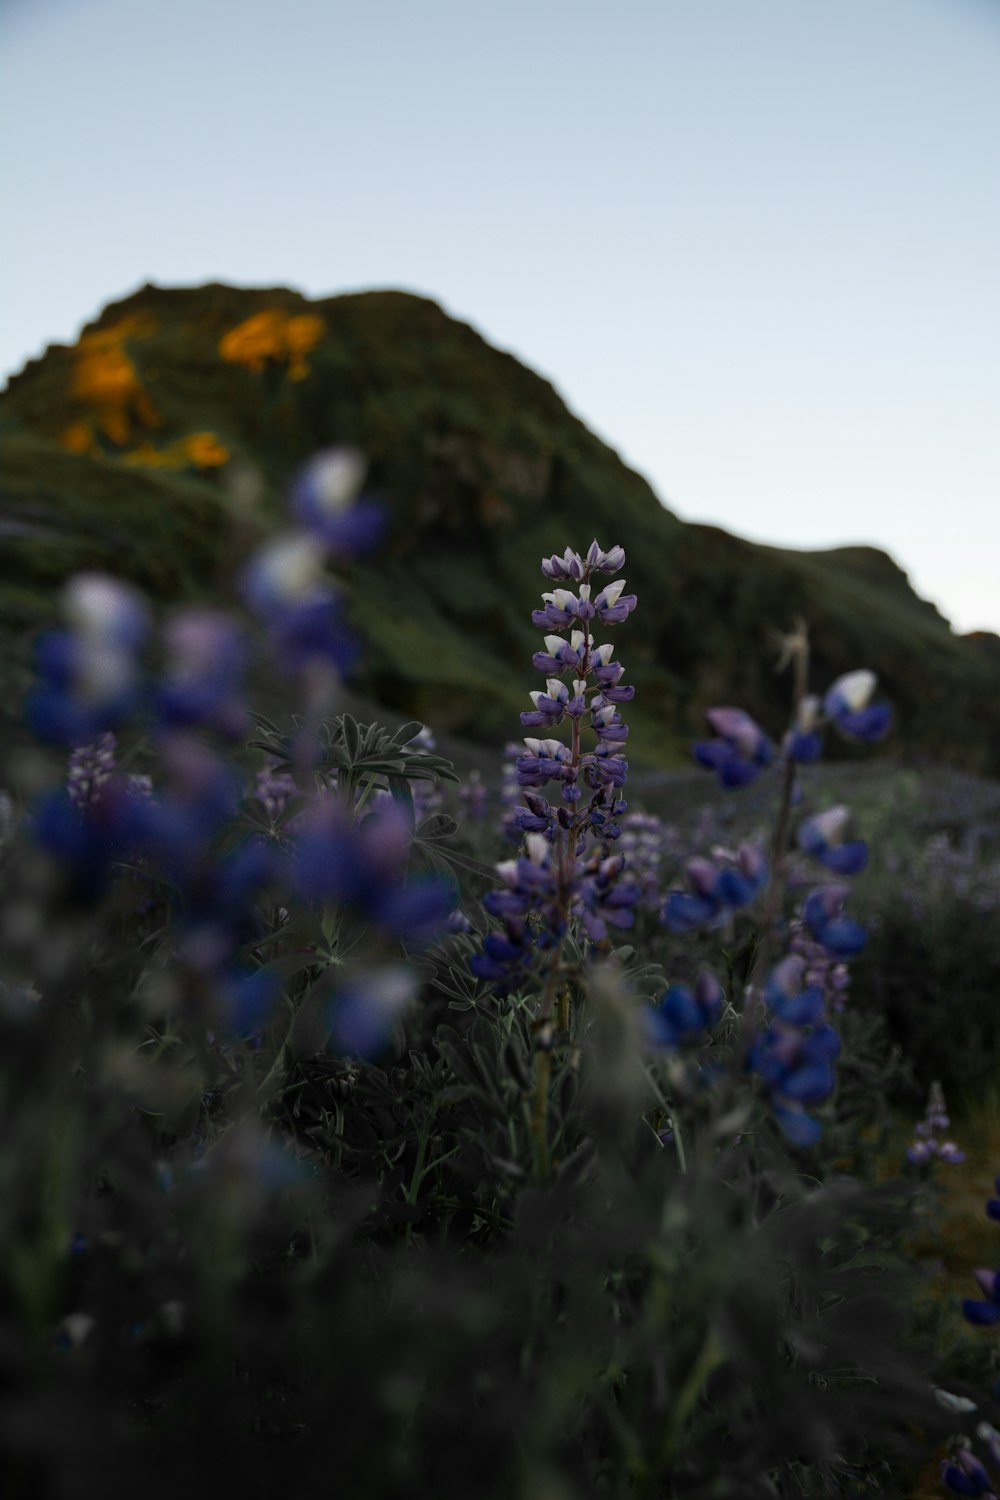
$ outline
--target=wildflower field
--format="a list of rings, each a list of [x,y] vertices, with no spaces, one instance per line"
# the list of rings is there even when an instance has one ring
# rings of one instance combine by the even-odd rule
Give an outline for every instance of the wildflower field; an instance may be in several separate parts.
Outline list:
[[[60,623],[32,634],[32,671],[3,768],[0,832],[1,1436],[6,1494],[19,1500],[212,1495],[548,1499],[981,1495],[1000,1483],[1000,1230],[1000,1126],[995,1009],[1000,962],[1000,785],[981,773],[906,760],[908,724],[892,680],[810,627],[776,598],[777,649],[746,674],[777,673],[765,696],[710,704],[695,743],[662,717],[665,689],[649,642],[662,627],[663,598],[633,580],[628,506],[619,535],[567,535],[564,550],[535,558],[524,627],[440,695],[440,711],[407,720],[358,695],[413,670],[412,698],[435,707],[423,668],[441,645],[413,593],[365,594],[377,558],[396,558],[392,513],[369,491],[363,452],[338,445],[296,468],[279,529],[250,538],[238,511],[217,517],[218,584],[199,602],[114,567],[113,545],[60,583]],[[60,429],[66,464],[95,464],[112,441],[119,477],[156,447],[160,411],[145,397],[117,323],[78,360],[92,414]],[[220,335],[226,364],[307,393],[322,320],[256,314]],[[233,440],[166,432],[156,470],[228,463]],[[483,735],[469,736],[479,694],[492,694]],[[484,592],[477,609],[487,635],[496,600]]]

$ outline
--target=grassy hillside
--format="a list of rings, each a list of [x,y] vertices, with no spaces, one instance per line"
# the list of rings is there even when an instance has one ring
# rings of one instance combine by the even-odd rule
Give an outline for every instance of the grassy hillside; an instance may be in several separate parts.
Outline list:
[[[776,727],[784,717],[785,684],[774,676],[773,634],[802,615],[812,628],[817,683],[861,664],[878,670],[898,710],[895,757],[944,760],[976,770],[1000,771],[1000,643],[993,637],[958,638],[886,554],[864,547],[805,554],[754,545],[714,528],[684,524],[661,505],[648,485],[569,412],[551,385],[425,299],[390,291],[309,301],[285,289],[247,291],[216,285],[193,290],[145,289],[105,310],[73,348],[55,347],[13,379],[0,398],[0,645],[0,706],[10,726],[27,676],[29,636],[50,614],[58,582],[79,566],[114,568],[162,599],[200,597],[229,582],[258,536],[281,521],[283,487],[303,456],[336,442],[356,442],[371,458],[371,485],[388,503],[393,525],[386,547],[344,581],[369,645],[359,687],[382,702],[453,732],[493,739],[509,736],[533,674],[529,659],[538,635],[526,621],[540,589],[539,557],[567,545],[621,542],[629,553],[628,581],[641,603],[622,653],[639,692],[632,720],[637,757],[666,764],[679,757],[710,703],[739,700]]]

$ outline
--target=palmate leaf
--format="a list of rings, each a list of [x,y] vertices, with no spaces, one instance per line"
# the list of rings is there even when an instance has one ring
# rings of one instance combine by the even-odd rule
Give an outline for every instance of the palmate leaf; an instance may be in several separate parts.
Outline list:
[[[352,715],[344,713],[322,723],[319,728],[320,756],[316,769],[348,773],[353,780],[393,776],[416,780],[459,782],[460,778],[447,758],[407,744],[424,726],[418,721],[409,722],[393,732],[378,724],[361,724]],[[261,733],[248,743],[250,748],[258,749],[273,757],[282,769],[291,769],[295,760],[295,734],[282,733],[270,720],[254,714],[253,719]],[[302,728],[302,722],[297,716],[292,719],[297,731]]]

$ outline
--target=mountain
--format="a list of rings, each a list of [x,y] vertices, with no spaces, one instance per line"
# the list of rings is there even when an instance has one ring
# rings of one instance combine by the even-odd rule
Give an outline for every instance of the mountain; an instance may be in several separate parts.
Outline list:
[[[105,309],[73,347],[53,346],[12,379],[0,397],[0,707],[9,731],[27,678],[30,635],[51,617],[60,581],[79,567],[112,569],[164,601],[225,595],[258,536],[282,523],[284,486],[305,456],[336,443],[354,442],[370,459],[370,490],[385,498],[393,522],[385,546],[343,578],[353,617],[368,643],[358,686],[377,701],[447,731],[494,742],[515,735],[528,689],[538,684],[529,658],[540,642],[528,619],[543,585],[538,566],[541,555],[598,541],[626,548],[628,585],[641,603],[615,640],[638,695],[629,715],[637,758],[676,764],[712,703],[739,702],[776,732],[787,717],[788,678],[775,676],[775,635],[802,617],[810,626],[816,687],[851,668],[871,666],[897,710],[897,727],[887,747],[896,758],[940,761],[997,774],[1000,767],[1000,640],[987,634],[960,638],[886,553],[865,546],[802,553],[754,544],[715,528],[683,523],[661,504],[647,483],[570,413],[551,385],[429,300],[394,291],[309,300],[287,289],[248,290],[210,284],[190,291],[147,287]]]

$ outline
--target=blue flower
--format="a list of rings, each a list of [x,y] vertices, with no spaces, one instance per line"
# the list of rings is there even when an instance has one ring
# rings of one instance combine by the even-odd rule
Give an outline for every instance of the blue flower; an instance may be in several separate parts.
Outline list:
[[[138,656],[148,634],[147,608],[135,589],[100,573],[81,573],[70,579],[62,594],[62,610],[69,629],[44,634],[35,645],[35,665],[39,681],[26,703],[27,718],[36,735],[52,742],[73,745],[87,742],[119,726],[135,707],[138,691]]]
[[[802,986],[806,967],[804,959],[796,953],[780,961],[771,972],[764,989],[764,999],[777,1019],[787,1024],[798,1026],[815,1025],[821,1020],[824,1008],[824,997],[822,989],[816,985]]]
[[[823,1018],[823,997],[818,987],[801,985],[806,968],[802,956],[794,954],[782,960],[771,972],[763,993],[775,1020],[755,1038],[747,1057],[747,1067],[761,1077],[768,1089],[775,1118],[786,1139],[803,1148],[813,1145],[821,1134],[821,1124],[806,1111],[828,1099],[836,1088],[833,1061],[840,1051],[840,1039],[835,1029]]]
[[[694,745],[694,757],[699,764],[716,772],[719,783],[724,789],[734,789],[752,783],[773,758],[773,746],[761,727],[742,708],[720,707],[707,711],[706,718],[716,737]]]
[[[701,970],[693,987],[680,983],[671,984],[656,1004],[646,1006],[643,1013],[644,1027],[648,1041],[655,1047],[672,1048],[700,1037],[717,1024],[722,1011],[723,997],[722,988],[715,976],[708,970]]]
[[[843,905],[850,888],[841,884],[832,884],[815,889],[807,898],[803,906],[802,916],[813,938],[835,956],[845,958],[860,952],[866,941],[866,930],[855,920],[843,914]]]
[[[974,1274],[987,1300],[981,1301],[970,1299],[963,1299],[963,1314],[969,1322],[981,1326],[989,1326],[1000,1323],[1000,1273],[985,1269],[979,1269]]]
[[[865,668],[839,676],[824,696],[823,707],[827,716],[837,729],[848,738],[872,742],[885,736],[891,724],[891,711],[887,705],[869,703],[878,681],[875,674]]]
[[[103,894],[116,864],[128,859],[148,841],[151,830],[151,803],[134,793],[126,776],[110,776],[84,807],[78,804],[67,790],[61,788],[42,797],[34,809],[31,825],[34,836],[39,843],[64,863],[75,898],[88,902],[95,900]]]
[[[378,1056],[388,1045],[397,1022],[414,1001],[418,984],[417,976],[411,969],[400,966],[387,966],[356,976],[333,995],[327,1007],[327,1020],[332,1048],[341,1054],[369,1060]]]
[[[661,915],[663,923],[673,932],[687,932],[709,921],[724,919],[729,911],[745,906],[753,900],[766,883],[768,870],[767,861],[759,847],[743,844],[726,865],[717,865],[707,859],[696,856],[686,862],[685,873],[690,889],[686,891],[676,890],[668,892]]]
[[[161,724],[169,729],[202,725],[217,729],[226,738],[237,740],[246,731],[249,720],[240,696],[240,686],[246,662],[246,650],[242,633],[232,620],[222,612],[206,609],[191,609],[175,617],[163,632],[167,653],[166,670],[159,691],[157,707]]]
[[[961,1448],[955,1454],[952,1460],[943,1460],[941,1466],[941,1480],[957,1494],[965,1496],[988,1497],[993,1496],[992,1482],[985,1468],[969,1449]]]
[[[386,523],[384,507],[375,500],[358,497],[367,467],[364,457],[354,448],[340,447],[316,454],[298,473],[292,483],[289,494],[290,508],[295,519],[341,556],[354,557],[370,550],[382,538]]]
[[[348,673],[356,662],[359,644],[344,622],[339,596],[324,572],[324,550],[318,539],[306,532],[287,533],[272,540],[253,559],[243,581],[243,593],[249,605],[266,624],[276,653],[295,670],[315,661],[330,661],[342,675]]]
[[[868,845],[862,840],[845,841],[844,834],[850,818],[849,810],[844,806],[839,805],[804,820],[798,830],[798,843],[800,848],[840,875],[853,875],[864,869],[868,861]]]

